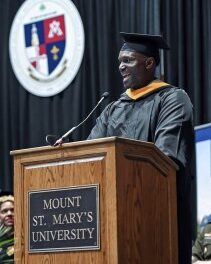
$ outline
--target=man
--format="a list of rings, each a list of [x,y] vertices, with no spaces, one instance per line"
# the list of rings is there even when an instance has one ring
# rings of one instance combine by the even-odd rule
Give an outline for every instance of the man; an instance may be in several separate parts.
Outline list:
[[[193,117],[192,105],[188,96],[184,90],[180,89],[155,78],[155,70],[160,61],[159,53],[159,49],[168,49],[168,46],[161,36],[146,35],[127,33],[120,33],[124,40],[124,43],[119,54],[119,70],[123,78],[123,83],[126,90],[118,100],[109,104],[98,118],[95,125],[87,139],[115,136],[129,138],[144,141],[154,142],[156,146],[179,165],[179,171],[177,177],[178,230],[179,244],[179,264],[187,264],[191,263],[191,220],[190,185],[191,187],[190,165],[194,149],[194,140]]]
[[[4,195],[0,197],[0,224],[2,224],[6,226],[10,226],[13,227],[14,223],[14,197],[11,195]]]
[[[14,263],[14,233],[13,235],[14,227],[14,199],[13,195],[6,193],[1,193],[0,196],[0,263]]]
[[[202,263],[211,264],[211,222],[210,220],[199,234],[196,240],[192,249],[192,263],[197,264]]]

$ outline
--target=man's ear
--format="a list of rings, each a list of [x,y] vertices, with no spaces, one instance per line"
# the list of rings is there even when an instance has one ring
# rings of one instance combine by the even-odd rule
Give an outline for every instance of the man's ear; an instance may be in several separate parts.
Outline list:
[[[153,69],[155,65],[155,61],[153,57],[148,57],[145,62],[146,68],[148,70],[152,69],[152,67]]]

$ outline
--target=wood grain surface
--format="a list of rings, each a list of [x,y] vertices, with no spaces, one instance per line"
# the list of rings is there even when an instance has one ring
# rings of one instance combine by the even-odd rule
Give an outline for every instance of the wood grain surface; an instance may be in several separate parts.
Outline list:
[[[141,142],[132,140],[113,137],[111,138],[101,139],[64,144],[62,147],[54,148],[48,146],[36,148],[12,151],[11,154],[14,158],[14,179],[15,211],[15,263],[20,264],[92,264],[153,264],[177,264],[177,221],[176,198],[176,165],[151,143]],[[84,185],[99,184],[100,194],[100,250],[93,250],[69,252],[28,253],[28,191]]]

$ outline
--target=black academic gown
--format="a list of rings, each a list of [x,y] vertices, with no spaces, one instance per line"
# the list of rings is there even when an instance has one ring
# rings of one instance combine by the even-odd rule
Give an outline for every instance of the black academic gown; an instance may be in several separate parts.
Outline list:
[[[129,138],[144,141],[153,142],[162,151],[168,156],[172,158],[179,166],[179,171],[177,176],[178,218],[179,254],[180,264],[187,264],[191,263],[191,198],[191,179],[190,166],[194,151],[194,140],[193,117],[193,113],[191,101],[185,91],[176,87],[168,86],[159,89],[136,100],[130,98],[124,92],[118,100],[109,104],[98,118],[95,125],[87,139],[91,139],[114,136]]]

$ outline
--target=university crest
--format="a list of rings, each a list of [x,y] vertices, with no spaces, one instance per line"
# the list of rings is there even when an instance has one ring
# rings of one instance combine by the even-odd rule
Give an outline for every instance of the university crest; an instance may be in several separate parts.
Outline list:
[[[64,15],[60,16],[47,19],[24,25],[25,41],[26,53],[30,63],[38,72],[46,76],[50,75],[58,65],[62,58],[64,54],[65,44],[65,28]]]
[[[71,82],[77,73],[79,69],[82,60],[84,49],[84,34],[83,25],[78,11],[73,3],[69,0],[36,0],[26,0],[17,12],[11,28],[10,37],[10,56],[12,67],[17,78],[24,88],[28,91],[39,96],[52,96],[64,90]]]

